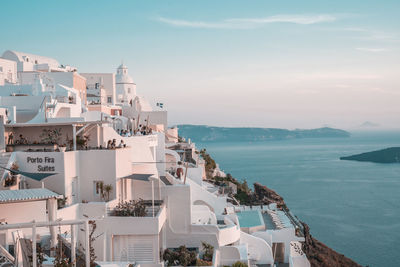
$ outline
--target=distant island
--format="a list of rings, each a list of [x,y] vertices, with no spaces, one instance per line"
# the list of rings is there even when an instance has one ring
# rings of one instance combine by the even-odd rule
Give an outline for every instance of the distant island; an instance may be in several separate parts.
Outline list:
[[[350,133],[343,130],[326,127],[315,129],[297,129],[293,130],[274,128],[261,128],[239,127],[219,127],[200,125],[178,125],[180,136],[187,138],[191,138],[192,140],[206,142],[238,142],[242,141],[250,142],[257,141],[280,140],[304,138],[340,138],[349,137]]]
[[[379,124],[373,122],[367,121],[363,123],[358,127],[361,128],[376,128],[380,126]]]
[[[345,157],[340,157],[341,160],[350,160],[366,162],[383,163],[400,163],[400,147],[391,147],[385,149],[369,152],[359,154]]]

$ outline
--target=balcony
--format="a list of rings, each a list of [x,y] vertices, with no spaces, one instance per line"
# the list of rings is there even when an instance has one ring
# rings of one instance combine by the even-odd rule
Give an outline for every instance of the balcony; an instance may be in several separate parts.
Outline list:
[[[107,215],[103,221],[107,230],[109,228],[113,235],[144,235],[148,234],[150,235],[159,234],[166,220],[166,207],[163,201],[158,200],[154,201],[154,208],[151,200],[143,200],[141,204],[144,206],[144,210],[140,211],[136,210],[138,213],[133,212],[134,210],[125,209],[121,209],[120,203],[118,203],[118,199],[107,203]]]
[[[56,144],[42,143],[17,143],[15,144],[10,144],[6,145],[6,151],[9,152],[19,151],[36,152],[52,152],[56,151],[57,147],[57,145]]]
[[[225,246],[237,242],[240,238],[240,229],[231,219],[226,216],[224,216],[223,220],[218,220],[217,223],[219,224],[209,224],[199,225],[191,224],[192,234],[197,235],[200,239],[202,235],[214,235],[219,246]]]
[[[107,208],[107,212],[108,216],[123,217],[155,217],[160,212],[161,208],[164,204],[162,200],[154,200],[154,207],[152,200],[139,200],[137,201],[133,200],[128,201],[119,203],[113,201]]]

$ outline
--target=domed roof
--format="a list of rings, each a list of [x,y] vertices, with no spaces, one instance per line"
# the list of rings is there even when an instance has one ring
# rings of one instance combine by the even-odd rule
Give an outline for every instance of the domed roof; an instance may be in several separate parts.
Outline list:
[[[134,82],[132,78],[128,73],[128,68],[122,63],[117,69],[116,79],[116,83],[133,84]]]
[[[134,82],[132,78],[128,75],[127,74],[123,74],[121,75],[117,74],[116,77],[116,83],[120,83],[133,84]]]
[[[122,63],[117,69],[128,69],[127,66]]]

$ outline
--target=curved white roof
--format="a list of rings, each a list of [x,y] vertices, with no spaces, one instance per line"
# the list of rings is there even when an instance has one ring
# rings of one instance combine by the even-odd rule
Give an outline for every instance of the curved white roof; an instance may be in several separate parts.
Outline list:
[[[122,63],[117,69],[117,73],[115,78],[117,85],[118,83],[129,84],[134,84],[134,82],[131,76],[128,74],[128,70],[127,66]]]
[[[117,83],[133,84],[134,83],[133,79],[128,75],[123,75],[125,74],[119,75],[117,74],[115,78],[116,79],[116,83]]]
[[[10,50],[8,50],[4,52],[2,56],[3,58],[19,62],[27,62],[27,58],[29,63],[30,62],[31,62],[35,64],[46,64],[46,63],[53,67],[59,67],[60,65],[58,61],[52,58],[37,55],[21,52],[14,51]]]

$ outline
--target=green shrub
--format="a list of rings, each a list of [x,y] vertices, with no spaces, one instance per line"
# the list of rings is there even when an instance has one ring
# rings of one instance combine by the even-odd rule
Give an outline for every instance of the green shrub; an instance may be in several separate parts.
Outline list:
[[[202,242],[202,247],[204,252],[203,256],[203,260],[207,262],[212,262],[213,258],[214,248],[213,246],[205,242]]]
[[[233,267],[248,267],[248,265],[247,264],[240,261],[235,262],[232,266]]]
[[[112,216],[121,216],[126,217],[130,216],[137,217],[142,217],[146,216],[146,207],[142,199],[138,199],[140,200],[132,200],[119,203],[113,210],[111,213]]]
[[[184,266],[188,266],[195,265],[196,263],[196,254],[194,251],[190,251],[185,247],[187,246],[180,246],[177,250],[165,249],[163,255],[163,261],[164,259],[166,265],[169,266],[177,266],[179,265]]]
[[[205,160],[205,167],[206,173],[208,178],[211,178],[213,172],[216,167],[216,164],[214,160],[206,151],[206,149],[202,149],[200,152],[201,157]]]

